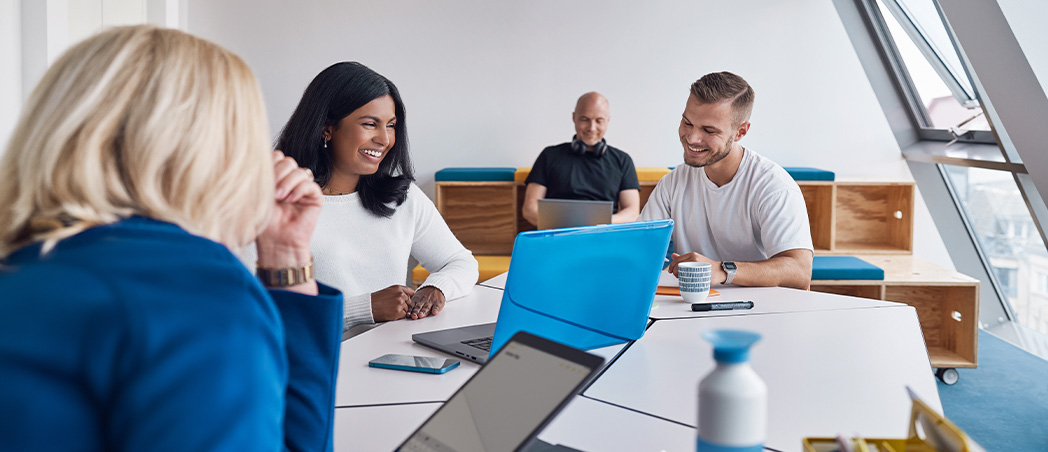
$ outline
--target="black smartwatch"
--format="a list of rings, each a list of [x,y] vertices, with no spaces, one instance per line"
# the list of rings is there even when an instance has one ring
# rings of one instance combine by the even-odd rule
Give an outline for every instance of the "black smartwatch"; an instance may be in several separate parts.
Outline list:
[[[722,269],[727,273],[727,277],[723,284],[731,284],[735,276],[737,270],[737,266],[734,262],[730,261],[723,261],[721,265]]]

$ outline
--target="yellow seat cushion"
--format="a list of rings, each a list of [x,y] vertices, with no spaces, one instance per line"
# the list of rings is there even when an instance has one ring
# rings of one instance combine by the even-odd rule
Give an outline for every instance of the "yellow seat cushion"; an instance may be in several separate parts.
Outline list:
[[[527,168],[519,168],[515,171],[514,176],[514,180],[518,182],[522,182],[526,180],[527,176],[530,174],[531,168],[529,167]]]
[[[639,181],[658,181],[672,170],[668,168],[662,167],[637,167],[636,170]]]
[[[639,181],[658,181],[672,170],[668,168],[662,167],[637,167],[636,170]],[[531,168],[518,168],[514,174],[514,180],[520,182],[525,181],[531,170]]]
[[[477,282],[484,281],[492,278],[508,271],[510,259],[510,256],[474,256],[478,263],[479,269],[479,278]],[[421,284],[429,275],[428,271],[419,264],[412,271],[412,279],[415,284]]]

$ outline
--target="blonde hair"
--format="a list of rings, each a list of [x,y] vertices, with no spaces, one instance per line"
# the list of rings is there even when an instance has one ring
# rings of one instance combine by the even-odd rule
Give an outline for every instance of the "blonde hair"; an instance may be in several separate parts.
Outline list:
[[[234,54],[213,43],[179,31],[146,26],[111,28],[74,46],[52,65],[29,97],[0,165],[0,260],[25,244],[43,241],[45,253],[59,241],[91,227],[112,223],[135,214],[176,224],[189,232],[234,247],[250,242],[264,226],[273,204],[273,166],[263,102],[257,81],[245,63]]]

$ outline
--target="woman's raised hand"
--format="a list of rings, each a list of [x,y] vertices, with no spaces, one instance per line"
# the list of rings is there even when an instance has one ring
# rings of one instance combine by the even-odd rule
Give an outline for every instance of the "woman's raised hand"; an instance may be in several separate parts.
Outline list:
[[[311,263],[310,242],[323,202],[322,192],[309,169],[300,168],[295,160],[286,156],[280,151],[273,151],[275,181],[274,206],[268,225],[257,239],[258,259],[258,267],[281,268],[301,267]],[[318,289],[314,280],[307,283],[284,288],[304,293],[316,294]]]

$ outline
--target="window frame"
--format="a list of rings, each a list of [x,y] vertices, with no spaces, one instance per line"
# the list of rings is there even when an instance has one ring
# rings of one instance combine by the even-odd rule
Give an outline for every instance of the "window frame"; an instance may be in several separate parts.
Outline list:
[[[878,0],[856,0],[860,5],[875,33],[876,40],[891,70],[898,88],[903,94],[914,126],[921,139],[940,142],[950,142],[955,139],[959,143],[967,143],[992,145],[1002,156],[1007,163],[1012,161],[997,145],[998,141],[994,131],[971,130],[955,137],[948,129],[932,127],[925,107],[913,82],[894,37],[888,29],[888,25],[877,4]],[[919,42],[915,40],[915,44],[926,57],[931,46],[925,41]],[[955,82],[942,80],[956,97],[956,90],[965,91]],[[915,29],[912,33],[907,29],[914,28],[913,23],[904,23],[900,21],[900,25],[907,31],[910,38],[914,38],[913,34],[920,35]],[[936,67],[942,65],[944,70],[954,77],[941,61],[929,62],[942,79],[943,75]],[[893,0],[883,0],[888,8],[902,8]],[[973,161],[966,166],[978,166],[979,158],[968,158]],[[989,118],[982,104],[978,103],[978,109],[982,111],[984,116]],[[972,88],[978,101],[978,90],[972,82]]]
[[[937,46],[929,41],[928,27],[922,27],[926,24],[917,23],[911,8],[899,0],[880,0],[892,14],[900,26],[906,33],[959,103],[966,108],[973,110],[980,105],[968,73],[955,74],[941,53],[946,50],[937,50]],[[962,77],[968,82],[967,86],[963,86],[960,79]],[[939,25],[943,24],[941,14],[938,14]],[[950,49],[957,55],[955,48],[951,44]],[[958,64],[963,65],[958,56]],[[933,1],[932,6],[936,6]]]
[[[972,64],[957,43],[958,39],[949,23],[945,23],[945,28],[975,93],[991,131],[970,131],[955,138],[949,130],[930,127],[927,113],[900,52],[876,0],[833,0],[884,111],[904,157],[923,193],[936,199],[948,196],[954,203],[929,203],[928,207],[958,269],[983,281],[980,299],[980,323],[986,328],[1013,321],[1017,318],[973,230],[946,171],[947,166],[982,168],[1010,173],[1025,202],[1042,242],[1048,247],[1043,225],[1048,225],[1048,208],[1034,186],[1033,180],[1009,136],[998,134],[994,123],[998,120],[996,108],[981,100],[986,94],[981,82],[972,75]],[[940,17],[945,17],[941,0],[933,0]]]

